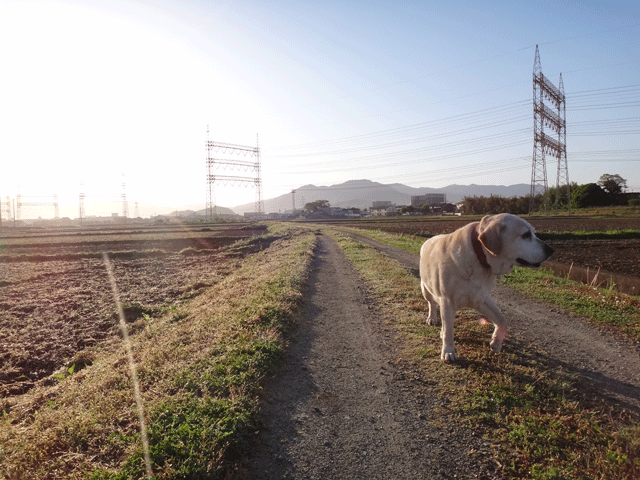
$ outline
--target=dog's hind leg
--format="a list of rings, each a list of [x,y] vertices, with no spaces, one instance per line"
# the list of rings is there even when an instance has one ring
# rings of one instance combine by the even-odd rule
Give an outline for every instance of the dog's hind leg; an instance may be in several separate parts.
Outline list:
[[[427,324],[434,326],[440,323],[438,319],[437,310],[437,304],[430,293],[426,288],[423,282],[421,282],[421,288],[423,296],[428,303],[429,309],[427,319]]]
[[[442,338],[443,345],[441,353],[441,359],[448,362],[453,362],[457,361],[457,355],[454,343],[454,333],[455,307],[451,300],[447,299],[443,299],[440,308],[442,320],[441,338]]]
[[[495,326],[490,345],[491,349],[497,354],[501,351],[503,341],[506,335],[506,319],[499,308],[491,298],[487,298],[477,309],[480,313],[489,319]]]

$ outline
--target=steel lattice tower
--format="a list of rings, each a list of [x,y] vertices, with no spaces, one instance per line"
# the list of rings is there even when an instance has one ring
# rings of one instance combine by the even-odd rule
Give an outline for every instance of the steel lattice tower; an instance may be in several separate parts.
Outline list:
[[[562,179],[567,185],[566,192],[569,196],[568,170],[566,156],[566,114],[564,88],[561,74],[560,78],[560,88],[556,88],[542,73],[538,46],[536,45],[533,73],[533,102],[534,124],[534,140],[531,182],[529,214],[534,211],[536,195],[545,195],[548,188],[545,156],[548,154],[556,158],[558,163],[556,206],[558,201]],[[546,129],[552,130],[553,136],[546,133]],[[553,108],[544,103],[549,103]]]
[[[261,168],[259,143],[258,138],[258,134],[256,134],[256,145],[255,154],[256,160],[255,167],[256,177],[254,182],[256,189],[256,204],[255,211],[260,215],[264,215],[264,204],[262,196]]]
[[[22,207],[41,207],[43,206],[48,207],[53,206],[54,210],[54,219],[57,220],[59,219],[59,209],[58,198],[57,194],[52,194],[53,202],[41,200],[42,198],[47,200],[51,197],[47,196],[43,196],[39,195],[35,196],[26,196],[17,194],[16,199],[15,216],[17,220],[21,220]],[[22,198],[38,199],[34,202],[25,202]]]
[[[83,219],[85,216],[85,196],[83,182],[80,182],[79,203],[79,220],[81,227],[83,224]]]
[[[557,209],[561,206],[559,202],[561,198],[565,198],[567,208],[570,208],[571,202],[570,188],[567,159],[566,138],[566,107],[564,87],[562,75],[560,72],[559,83],[559,89],[563,99],[559,113],[562,123],[562,127],[560,130],[558,135],[560,144],[562,149],[558,158],[556,188],[556,194],[555,205]],[[562,193],[561,188],[566,185],[566,188]]]
[[[8,196],[7,195],[5,203],[4,201],[4,204],[1,197],[0,198],[0,231],[2,228],[2,224],[3,218],[7,220],[7,221],[10,220],[11,216],[11,211],[10,200]]]
[[[222,143],[209,140],[209,131],[207,127],[207,139],[206,143],[207,153],[207,192],[206,215],[211,221],[217,214],[217,207],[215,203],[215,193],[213,188],[215,184],[248,186],[253,185],[256,189],[255,210],[258,215],[264,215],[264,206],[262,198],[262,191],[260,157],[258,138],[256,136],[256,147]],[[254,174],[250,176],[224,175],[215,174],[214,170],[221,167],[248,171]],[[243,160],[212,158],[212,151],[230,154],[242,155],[251,157],[255,160]]]
[[[126,222],[128,217],[128,204],[126,196],[126,192],[125,175],[126,174],[122,173],[122,186],[121,184],[122,192],[121,196],[122,206],[122,215],[124,219],[123,221]]]

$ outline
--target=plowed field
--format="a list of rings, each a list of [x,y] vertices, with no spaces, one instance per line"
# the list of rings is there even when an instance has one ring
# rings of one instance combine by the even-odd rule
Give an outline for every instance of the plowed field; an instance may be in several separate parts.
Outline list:
[[[169,310],[179,301],[197,294],[198,290],[215,282],[230,269],[238,258],[263,247],[270,241],[262,237],[233,246],[236,241],[267,233],[264,226],[234,224],[230,227],[162,229],[110,229],[78,232],[68,231],[13,231],[0,238],[0,387],[0,396],[21,394],[62,367],[79,369],[92,359],[86,348],[118,334],[118,318],[101,252],[107,252],[112,264],[127,321],[134,323],[134,328],[145,328],[151,323],[154,316]]]

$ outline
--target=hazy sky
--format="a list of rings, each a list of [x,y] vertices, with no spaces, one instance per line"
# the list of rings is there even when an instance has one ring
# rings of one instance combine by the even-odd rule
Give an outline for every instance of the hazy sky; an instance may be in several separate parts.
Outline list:
[[[264,198],[272,198],[305,184],[328,185],[361,178],[420,187],[439,187],[451,184],[509,184],[530,182],[533,137],[532,79],[535,45],[539,44],[543,73],[557,85],[561,71],[567,100],[567,143],[570,180],[580,183],[596,182],[602,173],[620,173],[632,190],[640,191],[640,7],[637,1],[458,2],[266,1],[0,1],[0,196],[58,194],[61,204],[76,205],[81,188],[88,197],[119,197],[124,173],[128,200],[166,206],[205,204],[207,125],[211,141],[260,146]],[[252,202],[254,189],[215,186],[216,200],[223,207]],[[548,182],[555,186],[557,165],[548,159]],[[221,175],[250,175],[243,171],[218,170]]]

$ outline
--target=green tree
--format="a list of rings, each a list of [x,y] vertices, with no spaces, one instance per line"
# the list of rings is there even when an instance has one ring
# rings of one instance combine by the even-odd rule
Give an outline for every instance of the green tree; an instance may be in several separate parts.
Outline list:
[[[622,192],[627,186],[626,179],[624,179],[618,174],[603,174],[598,181],[597,184],[610,195],[616,195]]]
[[[559,191],[557,187],[551,187],[548,189],[546,194],[550,205],[555,207],[556,205],[560,208],[567,206],[567,185],[560,185]],[[571,194],[574,189],[578,188],[578,184],[576,182],[572,182],[570,186],[569,191]]]
[[[604,206],[608,204],[610,200],[605,190],[597,184],[593,183],[581,185],[572,191],[572,208],[584,208],[598,206]]]
[[[313,213],[323,208],[329,208],[330,204],[328,200],[315,200],[317,201],[310,202],[305,204],[304,209],[306,211],[309,213]]]

